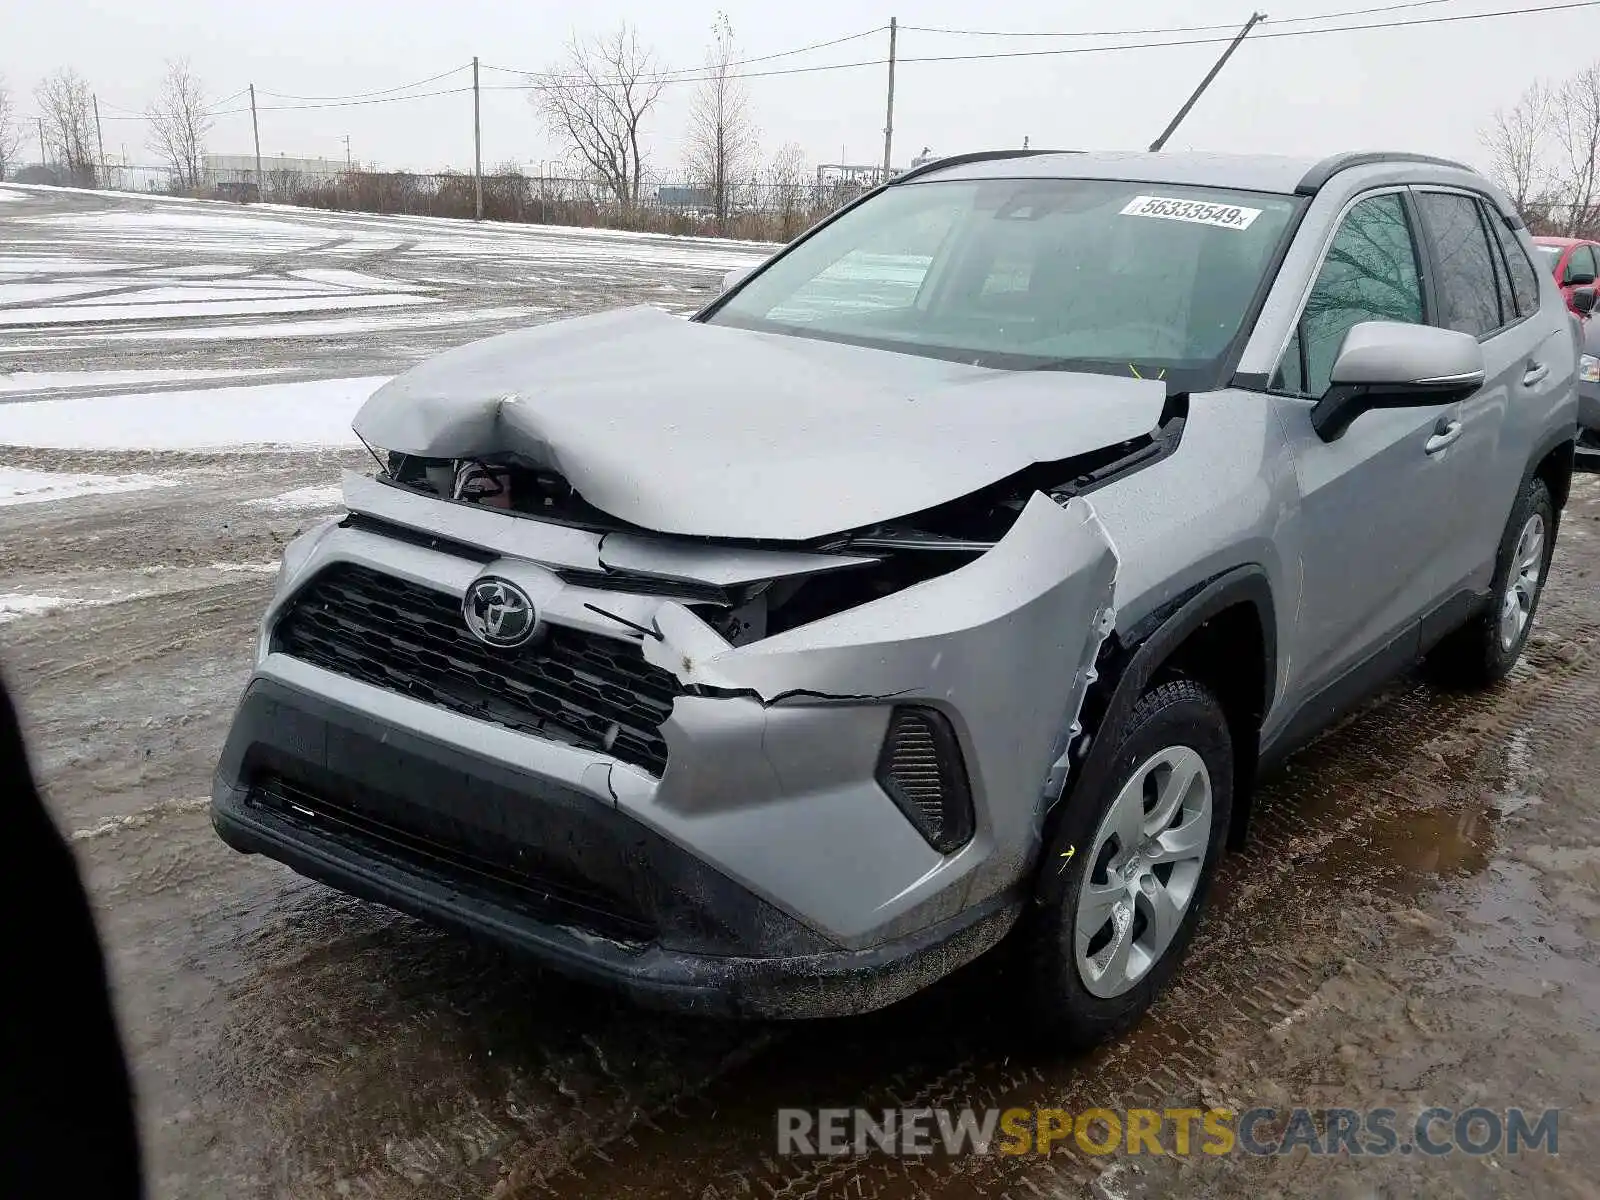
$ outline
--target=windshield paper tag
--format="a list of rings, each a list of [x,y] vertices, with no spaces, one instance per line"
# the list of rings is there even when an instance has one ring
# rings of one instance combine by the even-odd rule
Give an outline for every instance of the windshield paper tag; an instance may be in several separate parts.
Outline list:
[[[1121,210],[1121,214],[1181,221],[1245,231],[1261,213],[1261,209],[1156,196],[1136,196]]]

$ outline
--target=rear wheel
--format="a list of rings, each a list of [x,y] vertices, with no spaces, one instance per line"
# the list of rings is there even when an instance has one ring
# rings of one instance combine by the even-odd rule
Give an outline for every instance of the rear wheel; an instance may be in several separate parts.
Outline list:
[[[1535,477],[1525,486],[1503,535],[1492,583],[1490,604],[1484,612],[1442,641],[1428,656],[1428,669],[1439,681],[1465,687],[1485,687],[1507,676],[1526,645],[1552,554],[1556,528],[1555,509],[1547,485]]]
[[[1088,774],[1063,802],[1068,805],[1042,864],[1031,927],[1026,932],[1032,999],[1046,1035],[1068,1048],[1084,1048],[1126,1029],[1143,1013],[1182,958],[1193,935],[1225,838],[1232,810],[1233,752],[1226,718],[1216,698],[1200,684],[1180,678],[1155,687],[1139,700],[1098,778]]]

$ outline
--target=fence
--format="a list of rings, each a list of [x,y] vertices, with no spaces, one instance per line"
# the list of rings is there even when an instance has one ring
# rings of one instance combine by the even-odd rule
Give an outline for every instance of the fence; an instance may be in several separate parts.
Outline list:
[[[636,201],[620,201],[603,182],[580,178],[495,173],[482,178],[483,216],[491,220],[639,230],[688,235],[787,240],[866,189],[859,185],[753,180],[728,187],[722,205],[715,204],[711,189],[692,183],[645,182]],[[258,182],[253,172],[215,172],[208,181],[214,194],[244,200],[253,199],[333,210],[465,218],[476,215],[474,180],[470,174],[355,171],[312,177],[293,172],[266,170]]]
[[[877,168],[821,167],[812,180],[753,179],[729,185],[720,212],[709,187],[691,182],[644,181],[637,201],[620,202],[603,181],[575,177],[499,173],[482,177],[483,215],[489,220],[646,231],[684,235],[787,241],[877,184]],[[206,170],[201,195],[244,202],[264,201],[317,209],[472,219],[476,210],[473,175],[463,172],[423,173],[358,170],[306,171],[268,166],[259,175],[251,169]],[[1584,210],[1533,202],[1525,215],[1532,232],[1584,237],[1600,237],[1600,204]],[[113,190],[163,194],[174,192],[171,170],[156,166],[106,165],[97,182]],[[31,167],[17,174],[18,181],[74,183],[61,168]],[[96,186],[84,178],[80,186]]]
[[[711,188],[692,182],[643,181],[638,200],[620,201],[604,182],[593,179],[499,173],[482,177],[483,215],[488,220],[639,230],[672,234],[788,241],[829,213],[868,190],[873,181],[820,174],[815,180],[752,179],[729,185],[719,206]],[[359,170],[310,172],[265,165],[261,173],[246,169],[205,170],[199,196],[247,202],[259,201],[330,210],[472,219],[476,211],[474,177],[464,172],[424,173]],[[176,194],[172,171],[162,167],[108,164],[80,185],[151,194]],[[74,183],[61,168],[35,167],[26,172],[33,182]]]

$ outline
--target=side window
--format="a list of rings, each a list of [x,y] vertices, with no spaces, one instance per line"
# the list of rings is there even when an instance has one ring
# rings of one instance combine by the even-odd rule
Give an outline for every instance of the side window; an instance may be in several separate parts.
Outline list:
[[[1539,286],[1535,269],[1520,241],[1498,216],[1490,212],[1490,226],[1499,244],[1509,270],[1513,301],[1517,315],[1522,318],[1534,314],[1540,306]]]
[[[1501,324],[1496,276],[1477,201],[1470,196],[1453,193],[1423,192],[1417,195],[1418,205],[1432,241],[1436,259],[1436,283],[1440,306],[1439,323],[1446,327],[1480,337],[1493,333]]]
[[[1425,315],[1415,245],[1401,196],[1391,193],[1364,199],[1351,208],[1336,233],[1274,382],[1289,390],[1320,397],[1328,388],[1333,364],[1349,330],[1358,323],[1377,320],[1421,323]]]
[[[1596,257],[1592,246],[1584,245],[1576,248],[1569,257],[1566,269],[1564,282],[1573,282],[1578,279],[1595,277],[1597,273]]]

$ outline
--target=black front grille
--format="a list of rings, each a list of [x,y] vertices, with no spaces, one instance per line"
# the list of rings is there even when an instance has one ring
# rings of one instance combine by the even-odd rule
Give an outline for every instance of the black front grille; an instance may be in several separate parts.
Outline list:
[[[423,828],[414,813],[406,824],[377,797],[367,796],[358,801],[308,789],[276,775],[260,776],[247,793],[247,803],[322,836],[441,880],[462,891],[509,906],[545,922],[580,927],[623,942],[646,942],[655,936],[654,926],[633,902],[559,868],[511,840],[480,830],[470,839]]]
[[[458,597],[351,564],[336,564],[318,575],[294,597],[275,630],[276,649],[314,665],[454,711],[516,730],[607,753],[658,775],[666,768],[667,750],[659,729],[680,689],[673,675],[646,662],[637,645],[555,625],[536,645],[502,651],[480,643],[465,627]]]

